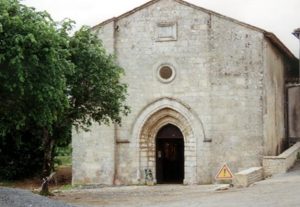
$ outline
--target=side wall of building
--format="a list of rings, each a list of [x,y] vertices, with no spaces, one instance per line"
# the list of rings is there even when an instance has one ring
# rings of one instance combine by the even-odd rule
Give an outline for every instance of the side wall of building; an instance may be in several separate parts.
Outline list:
[[[268,155],[271,156],[280,154],[283,150],[285,137],[285,105],[285,80],[284,76],[285,64],[285,60],[282,54],[266,39],[264,45],[265,55],[264,60],[265,60],[264,83],[264,94],[263,98],[264,104],[264,109],[263,113],[264,119],[264,155]]]
[[[300,86],[295,86],[297,87],[290,87],[288,90],[288,105],[289,103],[288,110],[289,128],[289,137],[294,138],[299,138],[300,136],[300,93]]]
[[[115,144],[115,134],[114,127],[102,126],[97,125],[99,124],[94,124],[87,133],[81,130],[78,132],[74,130],[72,137],[72,146],[73,150],[72,159],[72,184],[74,185],[78,184],[79,185],[83,184],[85,185],[92,184],[96,184],[113,185],[114,180],[115,168],[115,150],[114,152]]]
[[[111,185],[114,183],[115,167],[115,128],[111,123],[111,126],[105,126],[107,125],[99,126],[98,124],[94,123],[92,127],[90,127],[90,131],[86,132],[81,130],[77,132],[73,129],[72,144],[73,149],[72,160],[72,169],[73,167],[72,176],[72,184],[100,184]],[[99,37],[102,41],[104,46],[109,54],[114,54],[114,26],[113,22],[107,25],[98,33]]]

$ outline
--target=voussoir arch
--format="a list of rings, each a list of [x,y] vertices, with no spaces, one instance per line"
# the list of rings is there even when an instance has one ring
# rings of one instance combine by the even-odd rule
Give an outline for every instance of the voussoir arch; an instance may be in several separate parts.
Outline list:
[[[160,110],[165,108],[169,108],[178,112],[184,116],[189,122],[192,126],[195,125],[195,127],[194,132],[196,136],[201,137],[203,141],[205,141],[209,138],[206,137],[205,129],[203,123],[200,118],[192,108],[186,104],[181,101],[177,99],[166,97],[154,101],[142,108],[142,109],[139,113],[133,125],[131,130],[132,134],[135,138],[139,136],[141,132],[141,129],[147,120],[156,112]]]
[[[155,175],[155,137],[160,128],[168,124],[172,124],[178,127],[183,134],[187,153],[185,165],[185,176],[184,183],[188,184],[196,183],[196,173],[197,160],[195,159],[197,156],[197,140],[205,140],[205,133],[200,119],[192,112],[191,108],[177,100],[167,98],[163,98],[148,105],[142,110],[135,122],[132,133],[133,135],[133,139],[136,143],[138,162],[138,174],[139,180],[144,180],[144,171],[147,169],[151,169]]]

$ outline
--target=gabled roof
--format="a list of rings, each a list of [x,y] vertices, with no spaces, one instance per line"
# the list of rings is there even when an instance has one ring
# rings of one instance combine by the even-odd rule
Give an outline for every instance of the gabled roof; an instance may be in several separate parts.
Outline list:
[[[132,14],[137,12],[143,9],[156,3],[157,2],[162,1],[160,0],[153,0],[146,2],[146,3],[131,10],[125,13],[120,15],[121,16],[111,18],[100,23],[92,27],[92,29],[95,29],[109,23],[113,21],[116,21],[131,15]]]
[[[265,37],[270,40],[271,43],[284,54],[289,58],[296,60],[298,60],[297,59],[291,51],[279,40],[275,34],[267,31],[258,27],[245,23],[235,19],[204,8],[187,2],[183,0],[172,0],[174,1],[181,4],[201,11],[218,17],[233,22],[237,24],[248,28],[264,34]],[[146,3],[127,12],[117,17],[114,17],[110,19],[104,21],[92,27],[92,30],[96,29],[105,25],[111,22],[120,20],[133,14],[160,1],[162,0],[151,0]]]

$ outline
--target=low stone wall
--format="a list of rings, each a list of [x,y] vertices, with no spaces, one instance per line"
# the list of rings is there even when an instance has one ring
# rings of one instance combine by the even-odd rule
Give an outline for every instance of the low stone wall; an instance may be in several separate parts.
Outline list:
[[[297,142],[297,143],[278,156],[265,156],[263,159],[264,176],[267,177],[278,174],[286,173],[294,164],[297,159],[298,154],[300,151],[300,142]]]
[[[233,181],[234,186],[239,187],[247,187],[252,184],[256,182],[261,181],[263,178],[263,168],[261,167],[253,167],[235,174]]]

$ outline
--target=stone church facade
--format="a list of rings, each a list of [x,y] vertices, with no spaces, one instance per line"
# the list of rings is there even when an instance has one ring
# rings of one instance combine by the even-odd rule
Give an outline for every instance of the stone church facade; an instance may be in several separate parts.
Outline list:
[[[296,58],[278,39],[275,35],[255,27],[180,0],[153,0],[120,16],[106,21],[93,28],[109,53],[115,54],[118,64],[125,69],[124,82],[128,84],[128,104],[131,108],[131,113],[123,119],[122,126],[113,125],[107,126],[94,124],[89,132],[78,132],[73,134],[73,184],[103,184],[107,185],[124,184],[141,184],[145,182],[147,172],[151,171],[154,182],[163,183],[205,184],[214,182],[214,178],[220,167],[225,163],[230,167],[233,173],[251,167],[261,166],[263,155],[276,155],[283,150],[286,134],[285,103],[285,81],[287,74]]]

